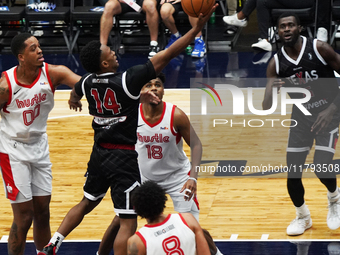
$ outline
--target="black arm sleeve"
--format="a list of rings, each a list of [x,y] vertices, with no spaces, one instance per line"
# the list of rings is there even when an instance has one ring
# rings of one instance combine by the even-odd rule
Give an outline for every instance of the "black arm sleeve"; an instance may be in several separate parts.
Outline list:
[[[141,90],[144,85],[152,79],[156,79],[156,73],[153,66],[152,62],[149,60],[146,64],[133,66],[126,71],[126,83],[128,91],[134,96],[139,96]]]

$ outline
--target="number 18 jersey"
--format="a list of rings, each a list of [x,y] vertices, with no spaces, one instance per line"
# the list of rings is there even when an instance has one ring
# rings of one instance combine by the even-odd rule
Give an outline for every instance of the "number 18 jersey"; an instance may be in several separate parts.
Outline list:
[[[190,162],[183,149],[183,140],[179,133],[176,132],[173,125],[174,113],[176,106],[170,103],[163,102],[163,112],[160,118],[156,123],[152,124],[145,119],[142,108],[142,104],[140,104],[139,111],[136,151],[138,152],[138,162],[142,175],[148,179],[158,182],[166,180],[171,175],[176,174],[176,180],[181,180],[181,176],[187,176],[190,170]]]

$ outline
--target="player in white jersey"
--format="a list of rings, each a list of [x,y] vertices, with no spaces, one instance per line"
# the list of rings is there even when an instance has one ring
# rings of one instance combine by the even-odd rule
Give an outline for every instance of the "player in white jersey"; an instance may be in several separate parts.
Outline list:
[[[198,255],[205,255],[210,254],[209,248],[200,225],[190,213],[164,215],[163,212],[167,198],[164,189],[153,181],[146,181],[138,188],[132,196],[132,203],[138,215],[147,220],[147,224],[139,230],[136,234],[129,238],[128,243],[128,254],[136,254],[140,255],[151,254],[164,255],[169,254]]]
[[[48,115],[54,105],[54,91],[58,85],[65,84],[71,87],[81,78],[65,66],[56,66],[45,63],[40,45],[37,39],[29,33],[23,33],[14,37],[11,44],[11,50],[18,60],[20,64],[2,73],[0,81],[0,169],[2,174],[6,196],[10,200],[14,217],[13,223],[9,234],[8,249],[8,254],[15,255],[24,254],[25,243],[28,230],[33,222],[34,240],[37,250],[41,250],[51,236],[49,221],[49,205],[51,197],[52,184],[51,165],[46,131]]]

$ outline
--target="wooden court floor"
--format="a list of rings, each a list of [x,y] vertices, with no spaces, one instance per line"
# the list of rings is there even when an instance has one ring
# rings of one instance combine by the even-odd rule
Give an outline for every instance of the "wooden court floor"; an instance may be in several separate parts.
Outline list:
[[[313,227],[302,235],[297,237],[287,237],[286,228],[295,215],[295,210],[287,193],[285,174],[280,174],[258,177],[216,177],[211,174],[201,173],[198,182],[198,197],[200,204],[200,224],[210,232],[214,239],[274,240],[303,239],[340,239],[340,229],[333,231],[327,228],[326,219],[328,210],[327,205],[326,189],[317,178],[303,178],[306,191],[305,198],[310,210],[313,221]],[[84,111],[76,113],[68,109],[67,101],[69,96],[69,91],[56,91],[54,108],[50,115],[48,123],[48,130],[53,177],[53,188],[51,206],[51,229],[53,234],[70,208],[80,201],[83,196],[84,175],[93,143],[93,132],[91,128],[91,118],[88,114],[86,102],[83,101]],[[212,160],[219,157],[211,147],[214,140],[223,140],[225,147],[218,150],[224,158],[231,160],[246,159],[249,165],[272,164],[285,164],[285,150],[287,139],[288,129],[283,127],[252,130],[248,127],[240,127],[236,129],[225,129],[220,132],[212,132],[208,138],[202,139],[204,152],[203,160]],[[99,206],[86,216],[83,221],[66,239],[71,240],[100,240],[106,228],[111,221],[114,215],[112,203],[108,194]],[[0,188],[0,238],[8,236],[12,220],[10,204],[5,197],[3,188]],[[188,114],[190,113],[189,90],[174,90],[166,90],[164,100],[174,103]],[[168,200],[166,212],[173,212],[172,202]],[[262,101],[263,91],[259,90],[257,94],[258,101]],[[139,227],[145,224],[145,220],[139,219],[138,223]],[[185,150],[189,157],[191,152],[186,145]],[[336,151],[335,158],[340,159],[340,152]],[[32,229],[28,235],[28,240],[32,240]],[[312,154],[308,159],[310,163]],[[213,156],[209,152],[214,151]]]

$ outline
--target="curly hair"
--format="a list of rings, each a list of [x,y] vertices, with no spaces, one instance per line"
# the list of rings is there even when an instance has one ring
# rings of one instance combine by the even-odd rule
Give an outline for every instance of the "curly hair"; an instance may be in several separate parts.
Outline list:
[[[26,45],[25,41],[29,38],[33,36],[32,34],[28,33],[20,33],[13,38],[11,42],[11,50],[13,54],[17,59],[18,57],[18,55],[23,53],[25,49]]]
[[[100,46],[101,48],[101,43],[98,41],[92,41],[90,42],[84,46],[80,53],[80,60],[82,65],[87,72],[94,73],[100,71],[100,65],[101,51]]]
[[[277,26],[279,25],[279,21],[283,18],[289,17],[292,16],[294,17],[298,26],[301,25],[300,19],[299,19],[298,15],[293,12],[288,11],[283,13],[282,13],[277,20]]]
[[[165,74],[161,72],[162,73],[160,73],[155,77],[158,78],[162,81],[163,84],[163,86],[166,80]]]
[[[164,210],[167,199],[166,195],[165,190],[156,183],[152,181],[145,181],[141,186],[137,188],[132,195],[132,204],[136,213],[143,218],[149,219],[152,223]]]

